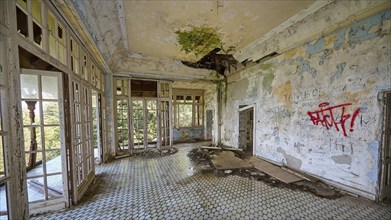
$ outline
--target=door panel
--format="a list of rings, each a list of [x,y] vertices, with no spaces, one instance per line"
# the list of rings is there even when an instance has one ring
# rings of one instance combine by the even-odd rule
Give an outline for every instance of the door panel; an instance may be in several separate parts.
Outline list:
[[[88,87],[73,79],[71,95],[72,99],[71,102],[73,106],[72,109],[73,143],[73,151],[72,160],[74,169],[73,171],[73,187],[74,185],[73,200],[76,204],[82,197],[95,177],[94,164],[93,137],[92,138],[93,128],[92,105],[92,96],[91,91]]]
[[[66,207],[68,204],[67,174],[66,163],[64,136],[64,124],[62,94],[62,80],[61,73],[57,72],[26,70],[23,69],[21,75],[21,92],[23,123],[27,176],[28,198],[31,213],[53,210]]]

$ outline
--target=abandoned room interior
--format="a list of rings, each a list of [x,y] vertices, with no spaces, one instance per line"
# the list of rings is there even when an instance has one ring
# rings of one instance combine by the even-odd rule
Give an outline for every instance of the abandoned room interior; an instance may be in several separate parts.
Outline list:
[[[381,219],[391,218],[391,134],[391,0],[336,1],[332,0],[248,1],[206,0],[202,1],[74,0],[2,0],[0,4],[0,219],[56,218],[63,219]],[[336,193],[333,198],[321,197],[319,192],[301,184],[324,187]]]

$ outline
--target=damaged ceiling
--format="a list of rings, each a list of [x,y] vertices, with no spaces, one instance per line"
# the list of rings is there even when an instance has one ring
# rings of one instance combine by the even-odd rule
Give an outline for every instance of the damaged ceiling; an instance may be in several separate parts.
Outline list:
[[[101,52],[112,73],[117,74],[125,74],[158,78],[164,78],[188,80],[199,79],[215,79],[216,75],[212,70],[222,73],[221,64],[225,70],[224,62],[234,66],[236,56],[241,56],[240,62],[244,60],[245,48],[249,47],[252,43],[266,36],[272,31],[304,11],[309,11],[314,4],[315,0],[262,1],[176,1],[172,0],[160,1],[146,1],[128,0],[98,1],[80,0],[78,1],[60,1],[60,5],[65,5],[77,15],[74,19],[84,27]],[[184,50],[184,44],[179,42],[179,34],[188,32],[197,28],[207,28],[218,39],[203,48],[198,47],[200,51]],[[219,56],[219,63],[211,63]],[[210,35],[199,35],[205,38],[210,39]],[[229,55],[225,57],[220,55]]]

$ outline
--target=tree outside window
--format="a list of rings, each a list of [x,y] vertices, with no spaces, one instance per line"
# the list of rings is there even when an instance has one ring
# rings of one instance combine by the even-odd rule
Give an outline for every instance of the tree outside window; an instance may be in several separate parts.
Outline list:
[[[203,126],[203,91],[195,90],[188,90],[184,91],[178,90],[173,91],[174,120],[174,124],[176,128],[189,127],[194,127]]]

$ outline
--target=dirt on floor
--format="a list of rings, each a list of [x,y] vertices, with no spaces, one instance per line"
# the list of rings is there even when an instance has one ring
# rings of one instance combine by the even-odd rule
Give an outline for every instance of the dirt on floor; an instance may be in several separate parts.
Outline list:
[[[154,148],[140,151],[140,152],[135,151],[133,154],[133,156],[145,158],[155,158],[163,156],[171,155],[177,153],[178,151],[178,149],[173,147],[169,148],[165,148],[159,149]]]
[[[159,158],[157,157],[172,155],[178,152],[178,149],[174,147],[166,147],[168,148],[163,148],[159,149],[155,148],[139,149],[135,149],[133,153],[130,155],[126,154],[128,155],[118,156],[117,158],[127,157],[131,156],[132,157],[137,157],[149,159],[152,158]]]
[[[226,149],[223,148],[221,149],[208,149],[196,148],[191,150],[188,154],[188,156],[193,163],[200,167],[202,173],[202,167],[208,167],[205,171],[209,172],[213,170],[214,175],[221,177],[229,175],[236,175],[261,181],[271,186],[276,187],[282,187],[287,188],[293,190],[297,190],[310,192],[319,197],[331,199],[341,198],[342,194],[334,189],[325,184],[320,181],[312,182],[314,181],[304,180],[288,184],[281,181],[267,174],[260,171],[255,168],[240,169],[236,169],[224,170],[216,169],[211,161],[214,155]],[[235,152],[235,156],[244,159],[245,155],[239,151]]]

